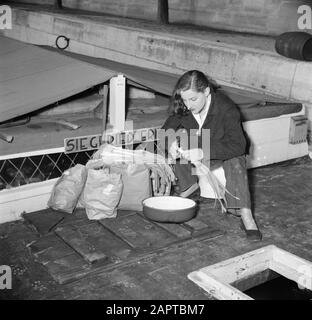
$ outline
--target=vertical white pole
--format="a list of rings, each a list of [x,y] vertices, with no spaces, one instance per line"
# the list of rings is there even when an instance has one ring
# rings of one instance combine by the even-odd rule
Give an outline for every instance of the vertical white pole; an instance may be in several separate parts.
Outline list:
[[[104,135],[105,133],[107,125],[106,123],[107,121],[108,98],[108,85],[104,84],[102,90],[101,90],[103,95],[103,99],[102,116],[102,131]]]
[[[125,130],[125,106],[126,88],[126,84],[125,77],[121,74],[117,76],[110,79],[110,100],[109,107],[110,123],[112,126],[114,131],[121,131]]]

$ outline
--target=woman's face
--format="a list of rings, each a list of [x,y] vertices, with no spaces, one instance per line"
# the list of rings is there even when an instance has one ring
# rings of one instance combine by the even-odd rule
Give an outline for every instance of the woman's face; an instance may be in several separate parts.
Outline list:
[[[181,97],[184,103],[188,110],[195,114],[200,113],[201,111],[204,107],[206,105],[207,99],[210,93],[210,89],[211,88],[207,87],[204,92],[199,92],[192,90],[194,89],[189,89],[185,91],[181,91]]]

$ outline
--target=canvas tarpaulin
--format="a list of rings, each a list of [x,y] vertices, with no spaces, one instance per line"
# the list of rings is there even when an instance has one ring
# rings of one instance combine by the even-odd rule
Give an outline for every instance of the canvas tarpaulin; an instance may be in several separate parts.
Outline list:
[[[116,71],[125,75],[129,84],[139,87],[143,87],[162,94],[169,96],[171,95],[175,85],[181,74],[175,74],[162,71],[153,70],[146,68],[121,63],[103,58],[92,57],[66,51],[61,51],[61,54],[72,57],[81,61],[87,62],[94,65]],[[269,95],[263,92],[248,91],[244,89],[240,89],[222,85],[224,86],[219,86],[219,90],[222,91],[234,101],[240,108],[243,121],[255,120],[263,118],[277,117],[283,114],[298,112],[302,109],[302,105],[299,103],[288,101],[282,98]],[[57,50],[57,49],[45,46],[46,49],[53,51]]]
[[[0,37],[0,123],[36,110],[81,92],[98,84],[104,83],[117,73],[116,72],[100,67],[60,54],[55,51],[49,51],[39,47],[1,36]]]
[[[171,95],[175,84],[180,75],[129,65],[101,58],[92,57],[60,50],[45,46],[41,47],[0,36],[0,123],[31,112],[74,95],[94,86],[105,82],[120,72],[128,78],[128,83],[139,87],[143,87],[162,94]],[[248,92],[244,90],[222,86],[222,90],[243,110],[253,106],[263,106],[268,102],[276,104],[271,108],[253,108],[252,119],[275,116],[285,113],[297,112],[301,109],[302,105],[285,101],[278,98],[268,96],[263,93]],[[250,120],[248,114],[242,111],[244,120]]]

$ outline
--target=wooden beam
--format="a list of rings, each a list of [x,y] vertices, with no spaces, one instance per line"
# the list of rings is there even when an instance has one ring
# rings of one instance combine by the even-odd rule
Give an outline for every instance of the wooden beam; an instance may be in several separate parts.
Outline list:
[[[163,24],[168,24],[169,22],[169,15],[168,0],[158,0],[157,17],[157,19],[158,23]]]
[[[106,85],[103,85],[103,88],[102,92],[103,96],[102,107],[102,130],[103,134],[104,134],[106,130],[107,118],[108,100],[108,85],[104,84]]]
[[[125,99],[126,83],[125,78],[122,74],[118,74],[120,75],[110,78],[110,96],[109,107],[110,123],[112,124],[113,130],[118,131],[125,131]]]
[[[55,123],[60,124],[71,130],[76,130],[81,127],[81,126],[69,121],[60,119],[56,119],[54,120],[50,120],[47,122],[51,122]]]

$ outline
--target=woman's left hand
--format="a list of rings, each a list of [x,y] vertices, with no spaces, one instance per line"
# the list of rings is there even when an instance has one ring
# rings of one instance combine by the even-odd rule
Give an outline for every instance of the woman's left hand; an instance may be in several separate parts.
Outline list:
[[[196,175],[199,176],[204,176],[208,174],[209,172],[209,168],[202,164],[202,162],[198,161],[199,162],[194,162],[194,163],[196,170]]]

